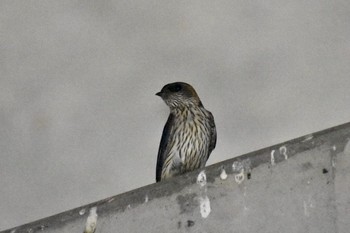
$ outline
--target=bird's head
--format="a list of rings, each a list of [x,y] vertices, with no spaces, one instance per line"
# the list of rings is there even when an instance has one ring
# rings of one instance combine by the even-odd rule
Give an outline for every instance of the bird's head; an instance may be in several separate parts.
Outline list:
[[[156,93],[156,95],[160,96],[168,106],[172,109],[184,107],[193,105],[198,106],[202,106],[202,104],[196,92],[192,86],[186,83],[182,82],[174,82],[176,83],[171,83],[164,86],[160,92]]]

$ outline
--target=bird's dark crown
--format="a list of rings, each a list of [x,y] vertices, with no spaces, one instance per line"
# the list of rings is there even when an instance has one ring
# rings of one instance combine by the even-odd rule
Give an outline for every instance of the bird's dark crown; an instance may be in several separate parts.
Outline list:
[[[161,91],[156,94],[157,95],[161,97],[169,107],[176,107],[184,105],[192,104],[201,105],[201,102],[196,92],[193,87],[189,84],[182,82],[173,82],[175,83],[171,83],[164,86]]]

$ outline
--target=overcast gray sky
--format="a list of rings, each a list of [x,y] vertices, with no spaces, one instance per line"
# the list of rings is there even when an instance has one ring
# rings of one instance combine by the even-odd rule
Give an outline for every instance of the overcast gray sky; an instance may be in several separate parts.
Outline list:
[[[218,135],[217,147],[208,159],[210,164],[349,121],[350,117],[350,0],[322,0],[300,1],[291,0],[239,1],[119,1],[115,0],[77,1],[4,0],[0,2],[0,188],[0,231],[15,226],[152,183],[155,179],[155,166],[159,141],[169,110],[156,93],[167,83],[177,81],[188,82],[195,87],[205,107],[214,114]]]

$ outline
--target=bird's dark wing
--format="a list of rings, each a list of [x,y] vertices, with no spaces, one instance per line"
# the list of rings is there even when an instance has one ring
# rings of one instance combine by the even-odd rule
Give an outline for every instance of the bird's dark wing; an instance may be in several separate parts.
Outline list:
[[[209,150],[208,156],[207,159],[208,159],[213,149],[214,149],[216,145],[217,135],[216,128],[214,120],[214,118],[211,112],[209,112],[209,116],[210,120],[209,121],[211,129],[210,139]]]
[[[170,113],[170,114],[166,123],[164,127],[162,136],[159,148],[157,160],[156,171],[156,182],[159,182],[161,179],[161,177],[163,165],[167,157],[167,153],[166,153],[169,140],[170,140],[171,131],[174,123],[174,115]]]

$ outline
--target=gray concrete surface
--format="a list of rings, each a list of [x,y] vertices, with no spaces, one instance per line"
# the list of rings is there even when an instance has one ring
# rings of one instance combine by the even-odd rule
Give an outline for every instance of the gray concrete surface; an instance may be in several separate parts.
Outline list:
[[[147,186],[88,205],[84,206],[35,222],[2,232],[2,233],[53,232],[67,233],[78,232],[91,232],[95,229],[95,233],[128,232],[204,232],[210,233],[219,232],[232,232],[249,233],[253,232],[272,233],[313,233],[345,233],[349,232],[350,206],[350,123],[309,135],[219,163],[213,165],[201,171],[197,171],[163,182]],[[86,228],[86,225],[96,227]]]
[[[0,231],[114,195],[138,188],[155,182],[155,169],[157,152],[162,130],[169,110],[159,97],[154,95],[164,84],[175,81],[183,81],[193,84],[204,104],[215,116],[218,134],[217,146],[208,161],[209,165],[297,137],[347,122],[350,118],[350,64],[350,0],[310,0],[306,1],[286,0],[161,1],[123,0],[0,0]]]

